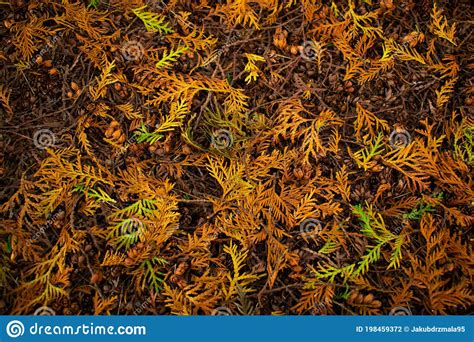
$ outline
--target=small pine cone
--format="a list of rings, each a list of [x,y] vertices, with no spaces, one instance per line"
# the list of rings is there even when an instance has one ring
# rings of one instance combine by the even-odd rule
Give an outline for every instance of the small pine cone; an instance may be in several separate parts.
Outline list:
[[[356,300],[358,298],[359,292],[357,290],[353,290],[350,295],[347,301],[349,304],[353,304]]]
[[[382,306],[382,302],[378,300],[375,300],[371,303],[372,307],[376,308],[380,308]]]
[[[282,49],[282,50],[286,49],[287,45],[287,39],[288,32],[280,27],[278,27],[274,36],[273,37],[273,44],[278,48]]]
[[[363,300],[363,303],[366,304],[371,304],[374,300],[374,296],[371,294],[369,294],[365,296]]]
[[[295,168],[293,171],[293,176],[294,174],[295,178],[299,180],[303,178],[304,176],[304,171],[300,168]]]

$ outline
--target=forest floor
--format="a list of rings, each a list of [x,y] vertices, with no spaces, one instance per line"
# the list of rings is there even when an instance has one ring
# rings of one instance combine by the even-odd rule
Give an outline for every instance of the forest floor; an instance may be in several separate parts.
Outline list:
[[[473,186],[474,70],[473,7],[469,1],[360,0],[328,1],[304,0],[151,1],[141,0],[34,1],[11,0],[0,5],[0,314],[115,314],[240,315],[329,314],[346,315],[469,314],[472,310]]]

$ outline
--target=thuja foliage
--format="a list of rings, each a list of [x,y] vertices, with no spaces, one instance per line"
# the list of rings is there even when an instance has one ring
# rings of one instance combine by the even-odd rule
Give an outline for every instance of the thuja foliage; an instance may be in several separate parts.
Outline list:
[[[78,0],[0,3],[8,50],[0,50],[0,62],[10,81],[0,86],[2,126],[27,127],[10,140],[20,154],[2,152],[1,237],[0,274],[1,310],[15,314],[31,314],[38,306],[49,305],[59,313],[86,314],[134,314],[137,301],[149,303],[139,311],[150,314],[211,314],[223,307],[236,314],[388,314],[392,308],[405,307],[418,314],[465,313],[472,301],[472,261],[468,235],[474,221],[472,214],[473,119],[463,101],[472,101],[474,90],[466,74],[472,74],[473,62],[466,51],[465,30],[454,16],[456,3],[436,1],[326,1],[306,0],[148,1],[140,0],[83,1]],[[22,94],[45,83],[55,97],[39,106],[23,107]],[[43,127],[49,128],[55,142],[38,148],[43,142],[23,137]],[[420,20],[406,21],[413,14]]]

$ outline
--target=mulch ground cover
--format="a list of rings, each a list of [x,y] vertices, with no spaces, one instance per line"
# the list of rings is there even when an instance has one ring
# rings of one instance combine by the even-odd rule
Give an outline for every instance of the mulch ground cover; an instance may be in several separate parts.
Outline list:
[[[139,0],[40,1],[13,0],[0,3],[0,314],[255,315],[346,315],[469,314],[472,310],[473,186],[474,70],[473,7],[469,1],[359,0],[330,1],[304,0],[151,1]]]

